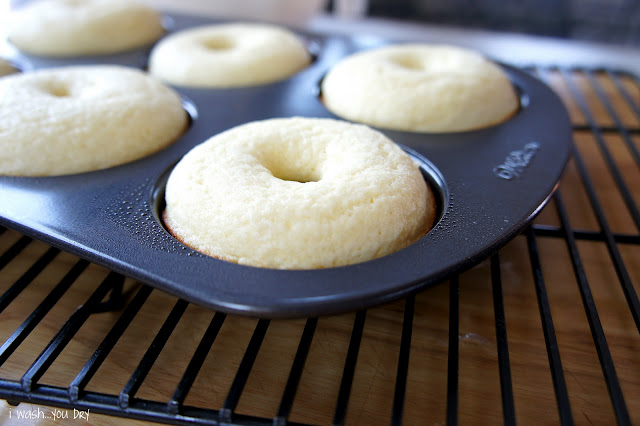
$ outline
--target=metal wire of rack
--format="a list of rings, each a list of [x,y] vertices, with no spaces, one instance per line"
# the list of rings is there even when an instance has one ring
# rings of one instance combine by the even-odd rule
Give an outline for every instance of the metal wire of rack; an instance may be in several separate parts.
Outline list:
[[[585,422],[629,424],[640,422],[640,372],[637,355],[640,344],[640,307],[637,290],[640,279],[640,189],[640,79],[623,71],[532,67],[527,69],[556,89],[569,108],[574,126],[574,157],[550,203],[526,231],[486,261],[442,284],[389,305],[349,314],[302,320],[255,320],[204,310],[4,228],[0,237],[0,339],[0,397],[8,401],[3,415],[16,418],[24,403],[166,423],[221,424],[271,424],[470,423],[559,423],[566,425]]]

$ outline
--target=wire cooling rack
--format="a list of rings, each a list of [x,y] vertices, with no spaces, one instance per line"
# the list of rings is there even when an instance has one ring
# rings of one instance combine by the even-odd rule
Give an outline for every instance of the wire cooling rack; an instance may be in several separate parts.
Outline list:
[[[532,67],[526,69],[554,88],[566,102],[574,124],[574,155],[552,199],[531,226],[491,258],[437,286],[397,302],[372,309],[335,316],[297,320],[250,319],[202,309],[4,228],[0,238],[0,396],[9,403],[0,407],[0,415],[9,418],[87,413],[106,422],[121,423],[113,416],[169,423],[223,424],[358,424],[557,423],[640,424],[640,308],[637,291],[640,280],[640,80],[634,75],[614,70]]]

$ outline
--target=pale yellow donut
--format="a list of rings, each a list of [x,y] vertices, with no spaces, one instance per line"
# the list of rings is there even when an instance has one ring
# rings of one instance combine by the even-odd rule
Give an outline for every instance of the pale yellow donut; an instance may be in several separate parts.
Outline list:
[[[283,118],[248,123],[217,135],[191,150],[172,171],[166,186],[165,223],[172,234],[189,246],[206,254],[241,264],[278,269],[310,269],[332,267],[357,263],[386,255],[405,247],[425,235],[435,219],[435,200],[418,167],[402,149],[382,134],[365,126],[331,119]]]
[[[161,15],[147,5],[130,0],[45,0],[34,2],[25,8],[19,9],[10,16],[9,40],[22,51],[36,55],[52,57],[70,57],[116,53],[148,45],[160,38],[164,32]]]
[[[129,68],[112,66],[78,66],[43,70],[0,77],[0,175],[45,176],[69,174],[101,169],[135,160],[159,150],[175,140],[186,129],[187,115],[182,106],[181,98],[171,89],[140,71]]]
[[[490,126],[509,118],[519,107],[519,99],[509,79],[499,66],[475,52],[466,49],[444,45],[409,44],[405,45],[394,45],[358,53],[346,58],[334,66],[323,79],[322,96],[324,104],[330,111],[343,118],[382,128],[418,132],[453,132],[470,130]]]
[[[151,53],[149,66],[150,72],[165,81],[176,85],[198,87],[237,87],[264,84],[285,79],[308,66],[311,60],[310,55],[304,44],[295,34],[288,30],[274,25],[262,24],[237,23],[213,25],[181,31],[167,37],[155,46]]]

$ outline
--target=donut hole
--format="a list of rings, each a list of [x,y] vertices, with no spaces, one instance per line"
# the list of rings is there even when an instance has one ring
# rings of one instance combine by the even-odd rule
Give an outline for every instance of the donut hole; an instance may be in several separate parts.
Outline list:
[[[208,50],[221,51],[228,50],[234,47],[235,43],[230,38],[223,36],[217,36],[215,37],[210,37],[202,41],[202,45]]]
[[[424,70],[424,64],[421,58],[416,55],[408,54],[403,54],[399,55],[395,55],[390,58],[390,61],[395,65],[409,70],[420,71]]]
[[[316,182],[320,180],[320,177],[313,171],[296,169],[292,169],[284,167],[266,167],[272,173],[275,178],[285,181],[289,181],[303,183]]]
[[[71,97],[71,89],[67,83],[55,81],[50,82],[41,88],[46,93],[54,97],[61,98]]]
[[[62,4],[67,7],[74,8],[74,7],[78,7],[86,5],[86,0],[64,0]]]
[[[317,167],[301,164],[300,162],[290,161],[283,161],[283,158],[279,158],[275,156],[269,156],[267,155],[260,159],[263,166],[276,178],[285,181],[297,182],[302,183],[316,182],[320,180],[322,176]]]

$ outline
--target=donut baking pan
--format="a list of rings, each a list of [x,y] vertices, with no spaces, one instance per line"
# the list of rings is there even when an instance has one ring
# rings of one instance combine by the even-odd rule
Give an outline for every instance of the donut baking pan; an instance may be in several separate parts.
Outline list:
[[[0,177],[0,223],[192,302],[218,310],[262,317],[295,317],[320,315],[359,309],[396,299],[431,285],[487,257],[523,229],[549,198],[562,173],[570,153],[571,129],[568,116],[560,100],[548,87],[520,70],[503,66],[521,95],[521,109],[514,117],[499,125],[476,131],[447,134],[429,134],[382,131],[406,149],[421,166],[426,179],[439,196],[439,221],[427,235],[409,247],[385,257],[355,265],[317,270],[274,270],[237,265],[202,255],[176,241],[162,226],[160,215],[164,202],[164,185],[171,168],[188,150],[217,133],[248,121],[287,116],[334,117],[320,102],[319,83],[330,66],[349,53],[383,43],[369,38],[342,38],[303,34],[316,58],[310,67],[286,81],[257,87],[233,89],[187,89],[177,87],[192,118],[191,126],[182,138],[168,148],[146,158],[111,169],[68,176],[33,178]],[[17,54],[11,59],[24,70],[75,64],[110,63],[144,68],[149,51],[143,50],[120,55],[72,60],[44,59]],[[202,18],[170,16],[171,31],[211,22]],[[254,244],[261,244],[257,234]]]

